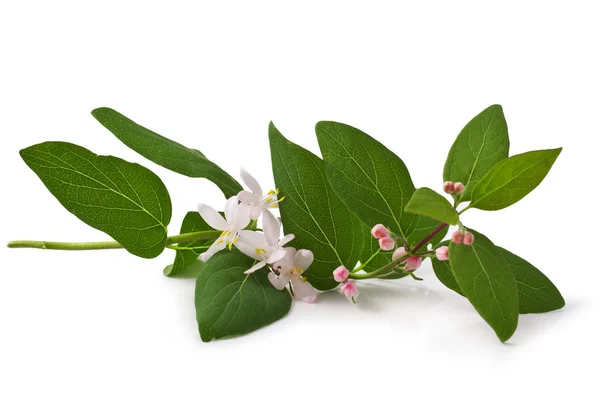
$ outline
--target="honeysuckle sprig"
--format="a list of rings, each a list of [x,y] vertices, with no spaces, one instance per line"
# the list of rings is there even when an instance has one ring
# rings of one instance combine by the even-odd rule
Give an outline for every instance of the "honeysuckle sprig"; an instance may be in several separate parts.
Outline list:
[[[279,203],[285,200],[285,196],[278,198],[279,189],[271,190],[264,194],[261,186],[255,178],[243,168],[241,168],[240,175],[243,181],[249,189],[238,192],[238,197],[241,202],[250,205],[250,218],[256,220],[264,213],[270,213],[269,210],[278,208]]]

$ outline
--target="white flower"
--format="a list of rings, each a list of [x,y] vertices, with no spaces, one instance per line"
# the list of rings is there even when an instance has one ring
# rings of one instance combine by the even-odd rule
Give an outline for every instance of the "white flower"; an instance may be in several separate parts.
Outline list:
[[[251,191],[244,190],[238,193],[238,197],[241,202],[250,205],[250,218],[256,220],[264,213],[270,213],[269,209],[278,207],[278,203],[283,201],[286,197],[278,198],[279,189],[274,190],[270,190],[267,194],[263,194],[262,189],[254,177],[241,167],[240,174],[243,181],[250,190]]]
[[[279,290],[284,289],[288,283],[291,283],[295,297],[307,302],[312,302],[316,300],[317,295],[316,291],[302,274],[312,263],[314,259],[313,253],[309,250],[298,250],[289,247],[284,249],[286,255],[273,265],[274,272],[269,273],[268,277],[273,286]]]
[[[205,262],[216,253],[228,246],[231,251],[232,245],[237,243],[240,232],[250,223],[249,210],[249,206],[245,204],[239,204],[239,199],[235,196],[228,199],[225,208],[225,219],[213,208],[203,204],[199,204],[198,209],[201,216],[208,225],[214,229],[223,232],[219,238],[210,246],[208,250],[201,255],[201,260]]]
[[[259,262],[246,271],[244,273],[249,274],[263,267],[268,264],[272,264],[282,259],[286,253],[283,246],[295,238],[293,234],[287,235],[271,244],[267,240],[265,234],[254,231],[245,230],[240,232],[240,238],[236,246],[243,253]]]

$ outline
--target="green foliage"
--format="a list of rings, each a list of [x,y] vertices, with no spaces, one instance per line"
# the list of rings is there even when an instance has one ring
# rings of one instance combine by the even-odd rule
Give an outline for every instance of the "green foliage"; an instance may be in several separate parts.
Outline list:
[[[564,308],[565,302],[561,294],[554,284],[540,271],[527,261],[521,258],[505,249],[498,247],[499,251],[507,263],[516,281],[519,293],[519,311],[521,314],[532,313],[542,313]]]
[[[413,194],[405,209],[408,212],[425,216],[430,217],[441,222],[451,225],[457,225],[459,218],[458,213],[446,198],[429,188],[424,187],[416,190]]]
[[[331,188],[325,177],[322,160],[307,150],[287,140],[271,122],[269,129],[272,163],[275,182],[285,200],[280,206],[280,212],[285,233],[295,233],[294,247],[312,250],[315,257],[314,262],[306,274],[309,281],[315,288],[322,290],[332,289],[339,284],[333,279],[332,271],[338,266],[344,265],[351,269],[357,262],[362,252],[364,242],[369,236],[363,236],[363,226],[358,218],[352,214]]]
[[[235,195],[243,189],[240,184],[227,173],[197,150],[188,148],[176,142],[166,138],[138,124],[112,109],[108,108],[99,108],[92,111],[92,115],[105,127],[126,145],[146,158],[163,167],[189,177],[205,178],[216,184],[227,198]]]
[[[327,177],[334,190],[349,208],[366,224],[372,226],[379,223],[383,224],[392,231],[407,239],[418,222],[418,217],[404,210],[415,189],[407,167],[401,159],[379,142],[363,132],[351,126],[335,122],[323,121],[316,124],[316,133],[324,160]]]
[[[436,276],[443,285],[459,294],[464,296],[464,294],[460,288],[452,271],[449,260],[444,261],[440,261],[435,257],[431,258],[432,266],[434,272]],[[450,245],[450,241],[442,241],[437,247]]]
[[[471,231],[475,236],[475,242],[471,245],[458,244],[450,243],[449,257],[452,271],[461,290],[482,317],[495,331],[499,339],[503,342],[507,341],[517,328],[519,309],[518,289],[515,279],[507,263],[497,247],[485,236],[475,231]]]
[[[181,272],[185,271],[189,266],[196,262],[200,262],[197,257],[207,250],[212,241],[202,240],[193,240],[195,241],[181,242],[174,247],[176,252],[175,256],[174,263],[165,267],[163,273],[168,276],[175,276]],[[202,231],[214,230],[204,221],[197,211],[187,212],[182,223],[180,234]]]
[[[132,254],[145,258],[157,257],[164,249],[167,238],[167,227],[171,218],[171,202],[167,189],[159,178],[145,167],[111,156],[99,156],[82,147],[67,142],[46,142],[23,149],[20,153],[24,161],[39,177],[49,190],[67,210],[89,225],[108,234]]]
[[[481,180],[473,190],[471,200],[470,207],[491,211],[505,208],[519,201],[539,185],[545,177],[561,152],[562,148],[534,151],[512,156],[496,164]]]
[[[287,290],[279,291],[272,286],[267,277],[267,270],[264,268],[248,275],[243,272],[252,266],[252,260],[238,251],[223,251],[213,256],[207,263],[197,278],[195,295],[196,313],[199,331],[202,340],[206,342],[225,337],[246,334],[281,319],[289,312],[291,305],[291,297]]]
[[[472,191],[482,177],[498,162],[508,157],[509,147],[508,129],[501,105],[492,105],[473,118],[461,131],[450,149],[443,171],[443,181],[463,182],[466,190],[458,197],[460,201],[469,201]]]

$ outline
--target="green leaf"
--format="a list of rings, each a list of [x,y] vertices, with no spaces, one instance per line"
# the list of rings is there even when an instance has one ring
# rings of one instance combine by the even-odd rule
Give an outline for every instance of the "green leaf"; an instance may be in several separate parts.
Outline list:
[[[450,149],[444,168],[443,175],[444,181],[462,182],[465,186],[465,191],[458,197],[461,202],[470,200],[471,192],[483,176],[498,162],[508,157],[509,147],[508,129],[501,105],[492,105],[473,118],[461,131]]]
[[[225,337],[246,334],[281,319],[289,312],[291,305],[291,297],[287,290],[280,291],[274,288],[267,278],[268,270],[264,268],[248,275],[243,272],[252,266],[252,259],[237,251],[222,251],[211,258],[199,275],[196,282],[195,300],[197,320],[201,339],[206,342]]]
[[[404,210],[415,189],[407,168],[401,159],[379,142],[360,130],[345,124],[327,121],[322,121],[316,124],[316,133],[324,160],[327,177],[334,190],[352,211],[365,223],[370,226],[380,223],[406,239],[417,224],[417,216]]]
[[[440,223],[440,222],[430,217],[424,216],[418,216],[418,220],[416,226],[408,236],[408,241],[413,245],[419,242],[432,232]],[[449,226],[447,226],[429,240],[428,244],[432,244],[432,246],[436,246],[438,243],[444,239],[447,233]]]
[[[200,262],[197,257],[202,253],[206,251],[212,242],[209,240],[196,240],[194,241],[184,242],[177,244],[175,251],[176,253],[174,263],[165,267],[163,273],[168,276],[175,276],[196,262]],[[191,211],[186,214],[182,223],[180,234],[202,231],[214,230],[204,221],[197,211]]]
[[[503,209],[519,201],[539,185],[545,177],[561,152],[562,148],[534,151],[512,156],[498,163],[485,175],[473,190],[471,200],[470,207],[491,211]]]
[[[542,313],[556,310],[564,307],[565,301],[557,288],[545,275],[532,265],[523,259],[503,248],[497,247],[512,272],[517,284],[519,303],[519,314],[538,313]],[[434,271],[439,280],[448,288],[464,296],[451,269],[449,262],[445,261],[440,261],[432,257],[432,263]],[[449,245],[449,240],[439,245]]]
[[[316,289],[325,290],[335,288],[338,284],[333,278],[333,270],[342,264],[352,270],[362,252],[365,237],[361,233],[364,229],[359,219],[352,214],[331,188],[325,177],[322,160],[307,150],[287,140],[271,122],[269,129],[272,163],[275,182],[281,193],[286,199],[280,205],[280,211],[285,234],[292,233],[296,235],[294,247],[312,250],[315,257],[314,262],[306,274],[309,281]]]
[[[145,258],[157,257],[164,249],[167,238],[167,227],[171,218],[171,201],[167,190],[159,177],[145,167],[111,156],[99,156],[82,147],[67,142],[45,142],[21,150],[20,154],[25,162],[39,177],[49,190],[67,210],[89,225],[108,234],[132,254]]]
[[[556,286],[540,271],[528,262],[505,249],[498,247],[498,249],[510,268],[516,280],[519,293],[519,311],[521,314],[532,313],[542,313],[556,310],[564,307],[565,301]]]
[[[436,257],[432,257],[431,259],[434,272],[436,276],[443,285],[459,294],[464,296],[464,294],[460,288],[452,271],[450,263],[448,260],[444,261],[439,261]],[[444,241],[439,243],[436,248],[442,246],[449,246],[451,241]]]
[[[449,253],[450,265],[460,289],[482,317],[495,331],[499,339],[503,342],[507,341],[517,329],[519,309],[518,289],[515,279],[507,263],[497,247],[486,236],[471,230],[475,237],[474,244],[468,245],[451,243]]]
[[[413,194],[405,209],[408,212],[430,217],[444,223],[452,225],[457,225],[459,218],[458,213],[446,198],[429,188],[425,187],[416,190]]]
[[[98,108],[92,111],[92,115],[105,127],[127,146],[146,158],[163,167],[183,175],[196,178],[205,178],[216,184],[227,198],[238,194],[242,189],[241,185],[227,173],[197,150],[188,148],[176,142],[166,138],[138,124],[112,109],[108,108]]]

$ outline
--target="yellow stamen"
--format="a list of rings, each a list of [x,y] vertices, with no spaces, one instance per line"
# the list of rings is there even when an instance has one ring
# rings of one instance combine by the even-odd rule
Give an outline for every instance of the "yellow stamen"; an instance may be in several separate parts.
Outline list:
[[[225,235],[227,231],[223,231],[220,236],[222,237],[225,236]]]
[[[229,230],[228,230],[226,234],[228,236],[230,236],[232,232]]]
[[[240,237],[235,237],[233,240],[234,245],[236,242],[237,244],[237,242],[239,238]]]
[[[268,203],[274,200],[273,199],[273,198],[270,197],[264,201],[267,203]]]
[[[267,195],[271,195],[276,194],[274,190],[273,192],[272,188],[267,194]]]
[[[228,244],[228,247],[231,252],[232,248],[233,243],[231,240]]]
[[[279,189],[278,187],[275,191],[275,194],[279,194]]]
[[[291,268],[290,273],[293,274],[294,272],[293,268],[292,270]]]
[[[272,208],[276,208],[279,206],[275,203],[273,204],[271,204],[270,207]]]
[[[221,240],[220,238],[216,243],[218,245],[222,244],[223,242],[222,238]]]

